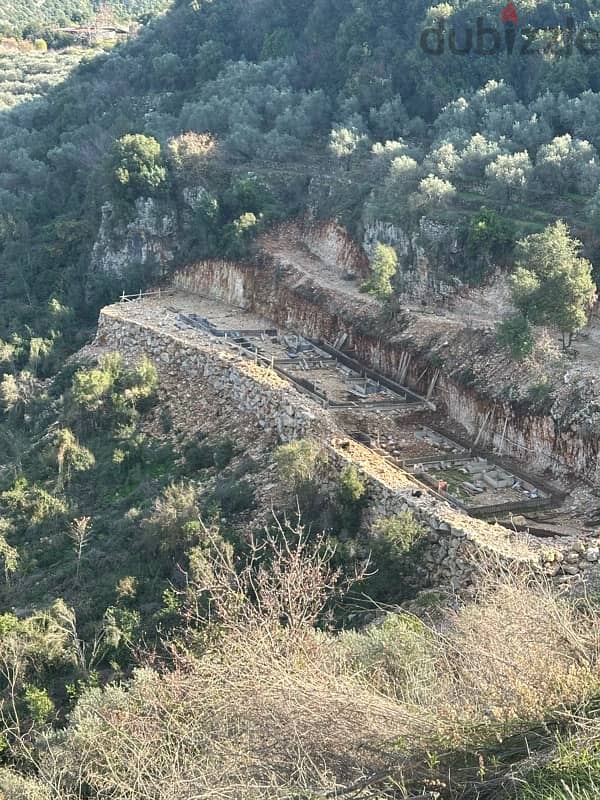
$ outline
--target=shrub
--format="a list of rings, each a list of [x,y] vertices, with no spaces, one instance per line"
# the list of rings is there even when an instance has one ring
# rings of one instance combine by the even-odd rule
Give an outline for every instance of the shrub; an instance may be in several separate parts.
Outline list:
[[[342,657],[352,670],[361,673],[372,686],[386,694],[412,703],[430,701],[431,688],[435,683],[435,657],[434,638],[422,622],[407,614],[388,614],[383,621],[368,628],[364,633],[348,632],[341,635],[336,645]]]
[[[234,479],[230,479],[220,481],[215,488],[214,498],[221,508],[223,513],[227,516],[233,516],[249,509],[254,505],[255,498],[253,486],[247,481],[238,481]]]
[[[201,184],[210,157],[215,155],[216,141],[211,135],[205,133],[187,132],[168,141],[168,156],[170,163],[179,179],[189,184],[196,185]]]
[[[220,470],[224,469],[232,460],[234,453],[234,447],[233,442],[229,439],[226,438],[217,443],[214,449],[214,464],[217,469]]]
[[[65,501],[55,497],[39,485],[29,485],[26,479],[18,478],[11,488],[0,495],[0,501],[11,513],[19,515],[24,525],[36,526],[43,525],[45,534],[63,529],[70,509]]]
[[[185,462],[187,469],[193,472],[204,469],[209,469],[215,465],[213,448],[206,444],[201,444],[196,441],[190,441],[184,446],[183,453]]]
[[[162,407],[160,411],[160,422],[163,433],[168,434],[172,431],[173,425],[173,418],[171,413],[168,407]]]
[[[139,582],[137,578],[133,576],[125,576],[117,582],[116,591],[116,596],[119,601],[132,600],[136,598],[139,586]]]
[[[549,378],[546,378],[541,381],[531,386],[528,391],[528,395],[535,406],[542,408],[547,406],[551,399],[554,386],[552,382]]]
[[[68,415],[72,416],[80,427],[90,430],[96,430],[104,427],[130,423],[136,420],[139,412],[148,410],[156,400],[156,392],[158,385],[158,375],[155,367],[146,357],[133,369],[126,368],[120,355],[115,352],[104,357],[98,367],[78,370],[74,375],[71,390],[66,402]]]
[[[550,583],[527,576],[522,579],[505,577],[501,582],[491,577],[480,585],[477,602],[465,606],[455,618],[446,641],[448,648],[444,669],[450,669],[462,703],[475,716],[506,723],[540,719],[553,707],[563,707],[582,702],[598,690],[597,672],[600,654],[598,632],[592,615],[585,609],[580,613],[575,604],[565,597],[556,596]]]
[[[54,704],[47,691],[33,686],[27,686],[24,690],[24,698],[30,718],[38,725],[46,724],[54,711]]]
[[[514,360],[522,360],[532,352],[534,345],[530,327],[526,318],[521,313],[504,319],[497,328],[497,338],[498,344],[504,347],[508,347]]]
[[[313,481],[318,469],[324,458],[321,448],[317,443],[309,440],[298,440],[281,446],[275,451],[275,460],[280,479],[292,489],[298,489],[305,483]]]
[[[47,787],[45,783],[34,778],[24,777],[3,766],[0,770],[0,789],[5,797],[15,800],[50,800],[55,793]]]
[[[467,252],[470,257],[476,257],[483,252],[493,258],[503,257],[511,250],[515,240],[515,224],[493,211],[484,208],[476,215],[472,217],[468,225],[467,240]]]
[[[143,522],[143,527],[153,544],[168,553],[176,553],[188,545],[198,531],[199,523],[199,512],[196,500],[196,490],[191,483],[180,482],[169,484],[155,501],[152,510],[149,515]]]
[[[348,466],[343,471],[340,477],[337,490],[337,507],[341,526],[350,533],[355,533],[360,525],[362,511],[367,501],[367,489],[365,484],[361,479],[355,466]]]
[[[415,519],[411,512],[407,511],[396,516],[380,520],[374,527],[374,538],[371,545],[371,556],[372,562],[370,571],[377,570],[367,581],[365,591],[377,601],[384,602],[397,602],[406,594],[405,581],[408,572],[414,572],[414,565],[408,557],[415,546],[423,537],[424,529]]]
[[[373,260],[371,264],[372,276],[362,287],[362,290],[378,298],[383,299],[390,297],[393,293],[392,280],[396,273],[398,265],[398,258],[394,248],[384,244],[378,243],[375,249]]]

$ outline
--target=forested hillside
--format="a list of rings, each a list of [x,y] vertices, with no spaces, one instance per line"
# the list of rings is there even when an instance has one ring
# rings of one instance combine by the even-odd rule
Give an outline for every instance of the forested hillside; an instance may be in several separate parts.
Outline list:
[[[344,470],[326,495],[320,453],[305,441],[278,450],[234,411],[217,415],[198,386],[163,385],[149,361],[130,364],[112,352],[74,354],[90,340],[102,305],[167,277],[178,266],[207,258],[247,259],[254,254],[257,237],[273,224],[306,216],[342,221],[358,241],[372,242],[372,275],[362,288],[381,301],[382,318],[395,319],[415,270],[396,270],[398,254],[378,240],[427,256],[453,288],[485,283],[494,271],[509,272],[517,316],[504,321],[497,338],[516,360],[531,351],[530,325],[555,324],[567,347],[586,319],[600,260],[600,57],[572,43],[569,31],[600,25],[594,0],[521,2],[518,29],[500,19],[505,2],[402,0],[178,0],[173,4],[126,0],[111,5],[119,21],[152,14],[136,36],[102,49],[49,49],[39,42],[0,49],[0,566],[0,788],[10,800],[221,798],[408,798],[486,800],[592,800],[599,791],[597,598],[558,598],[545,582],[486,582],[477,605],[429,594],[414,614],[397,607],[412,597],[401,577],[407,551],[425,534],[408,512],[392,523],[370,553],[358,535],[367,490],[357,470]],[[0,0],[0,32],[33,40],[49,28],[90,22],[98,8],[87,2],[28,4]],[[452,53],[480,23],[494,30],[480,54]],[[265,529],[256,530],[262,496],[274,489],[280,500]],[[151,233],[154,248],[123,244]],[[363,628],[390,605],[386,623]],[[364,574],[369,555],[382,574]]]
[[[48,337],[52,326],[39,311],[53,295],[82,315],[90,310],[87,268],[103,202],[116,201],[120,218],[126,220],[136,196],[150,195],[176,209],[185,186],[198,180],[190,162],[202,165],[204,145],[183,139],[187,162],[183,170],[176,154],[181,133],[211,134],[216,144],[206,178],[207,201],[181,234],[195,239],[195,255],[209,252],[245,211],[258,217],[245,238],[272,217],[296,212],[307,201],[308,179],[320,169],[314,156],[328,156],[326,171],[352,174],[343,193],[334,193],[322,213],[338,213],[358,233],[374,219],[416,227],[424,216],[450,221],[467,241],[471,219],[485,206],[496,211],[508,236],[492,232],[484,247],[510,252],[510,240],[563,216],[595,246],[600,70],[598,59],[574,52],[530,55],[525,70],[517,53],[485,56],[427,55],[419,46],[420,31],[440,15],[455,26],[484,12],[477,3],[429,8],[426,2],[370,4],[368,8],[321,0],[299,10],[287,4],[223,2],[199,6],[181,3],[115,51],[86,60],[71,78],[37,99],[1,116],[3,167],[0,212],[4,234],[0,263],[3,278],[2,319],[10,321],[0,333],[28,335],[23,325],[32,325],[36,336]],[[260,175],[263,161],[295,164],[294,191],[273,204],[265,197],[233,201],[222,170],[233,160]],[[148,136],[135,145],[143,149],[158,141],[159,151],[141,156],[165,165],[164,179],[155,184],[132,180],[127,191],[114,176],[114,142],[127,134]],[[567,11],[579,20],[594,18],[585,2],[568,11],[553,3],[536,3],[527,18],[536,28],[556,24]],[[486,10],[491,25],[499,18],[500,3]],[[22,285],[26,284],[33,305],[23,305]]]

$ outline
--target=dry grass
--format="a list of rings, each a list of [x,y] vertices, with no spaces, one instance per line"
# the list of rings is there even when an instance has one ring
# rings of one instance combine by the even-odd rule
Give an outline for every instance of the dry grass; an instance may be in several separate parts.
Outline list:
[[[532,580],[505,577],[503,582],[488,583],[481,588],[476,602],[463,608],[453,621],[449,634],[442,639],[440,672],[452,676],[451,693],[455,705],[471,718],[490,716],[500,721],[529,720],[539,718],[550,708],[561,708],[575,704],[598,687],[598,667],[600,663],[600,627],[592,609],[577,610],[567,598],[558,596],[550,583],[541,578]]]
[[[129,686],[89,691],[80,702],[65,733],[44,736],[34,762],[41,782],[56,799],[71,800],[82,797],[127,800],[265,800],[273,798],[384,797],[401,798],[403,784],[416,795],[434,788],[444,797],[509,797],[516,784],[516,767],[498,767],[485,776],[474,769],[453,775],[449,752],[483,752],[486,746],[588,698],[596,690],[600,642],[597,619],[586,609],[578,610],[544,583],[511,578],[485,584],[475,602],[448,616],[438,630],[407,616],[392,617],[384,624],[356,634],[316,633],[312,625],[339,588],[342,577],[328,566],[329,553],[300,539],[295,544],[283,532],[284,544],[273,539],[256,550],[245,567],[233,564],[227,552],[202,559],[186,590],[195,596],[189,625],[199,622],[202,610],[216,633],[215,644],[196,657],[176,655],[174,668],[162,673],[148,667],[137,672]],[[519,768],[524,775],[534,762],[526,755]]]

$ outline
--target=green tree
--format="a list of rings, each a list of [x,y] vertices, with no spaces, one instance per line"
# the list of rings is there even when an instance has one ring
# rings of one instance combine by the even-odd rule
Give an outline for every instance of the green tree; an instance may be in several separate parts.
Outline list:
[[[508,317],[502,321],[498,327],[497,334],[497,341],[501,346],[505,346],[509,348],[513,357],[517,360],[521,360],[531,353],[533,349],[533,341],[529,324],[527,320],[521,313]]]
[[[111,169],[112,180],[117,194],[131,200],[141,196],[154,195],[162,189],[166,182],[167,173],[163,163],[160,144],[155,138],[140,134],[128,134],[117,140],[114,145]]]
[[[353,126],[346,127],[340,126],[331,131],[329,142],[329,149],[335,157],[345,162],[347,170],[351,168],[353,156],[357,153],[360,147],[368,141],[368,137]]]
[[[433,208],[443,206],[447,204],[453,199],[456,194],[456,190],[451,182],[430,173],[420,181],[418,191],[411,197],[414,208],[418,210],[422,213],[426,213]]]
[[[391,282],[397,271],[398,263],[398,258],[394,248],[379,242],[376,246],[373,259],[371,264],[372,276],[363,286],[363,290],[381,299],[385,299],[389,297],[393,294],[393,288]]]
[[[242,258],[247,255],[252,242],[260,229],[260,218],[251,212],[246,212],[236,219],[225,229],[223,238],[224,242],[224,247],[228,256],[234,258]]]
[[[519,153],[509,154],[502,154],[486,167],[485,174],[490,184],[490,189],[493,196],[500,203],[505,204],[521,198],[527,188],[531,173],[533,168],[528,153],[524,151]]]
[[[295,38],[293,33],[290,29],[280,27],[265,35],[264,41],[260,57],[261,60],[290,57],[294,55]]]
[[[514,243],[514,225],[508,220],[502,217],[495,212],[484,208],[470,220],[467,237],[467,252],[470,257],[478,257],[485,256],[496,258],[504,256]]]
[[[573,335],[583,328],[587,322],[589,311],[596,297],[596,287],[593,280],[591,263],[580,256],[581,243],[570,236],[569,229],[563,221],[557,221],[538,234],[533,234],[517,243],[517,268],[511,278],[513,301],[518,309],[529,322],[555,324],[562,333],[564,347],[570,346]]]

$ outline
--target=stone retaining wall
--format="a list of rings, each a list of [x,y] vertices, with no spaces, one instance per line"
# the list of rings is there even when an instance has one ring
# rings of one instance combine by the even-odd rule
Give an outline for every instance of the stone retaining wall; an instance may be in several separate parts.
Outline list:
[[[372,533],[375,523],[379,520],[396,516],[403,512],[410,511],[425,530],[425,539],[419,546],[419,560],[411,565],[410,584],[419,587],[446,585],[461,594],[472,592],[483,572],[506,572],[525,574],[546,569],[545,561],[549,554],[536,539],[522,534],[512,533],[500,525],[493,525],[470,517],[429,493],[409,476],[385,463],[367,448],[353,441],[334,439],[328,449],[331,489],[342,469],[351,465],[355,466],[368,489],[369,505],[364,516],[365,528]]]
[[[151,323],[126,318],[127,305],[107,307],[101,312],[96,340],[101,346],[114,348],[125,356],[147,355],[160,369],[183,372],[187,377],[198,378],[198,392],[209,390],[215,398],[215,403],[225,407],[228,413],[248,414],[263,430],[270,431],[281,442],[312,436],[318,438],[326,431],[331,433],[335,426],[324,410],[315,406],[311,408],[299,393],[272,371],[213,343],[193,331],[174,332],[152,327]]]

